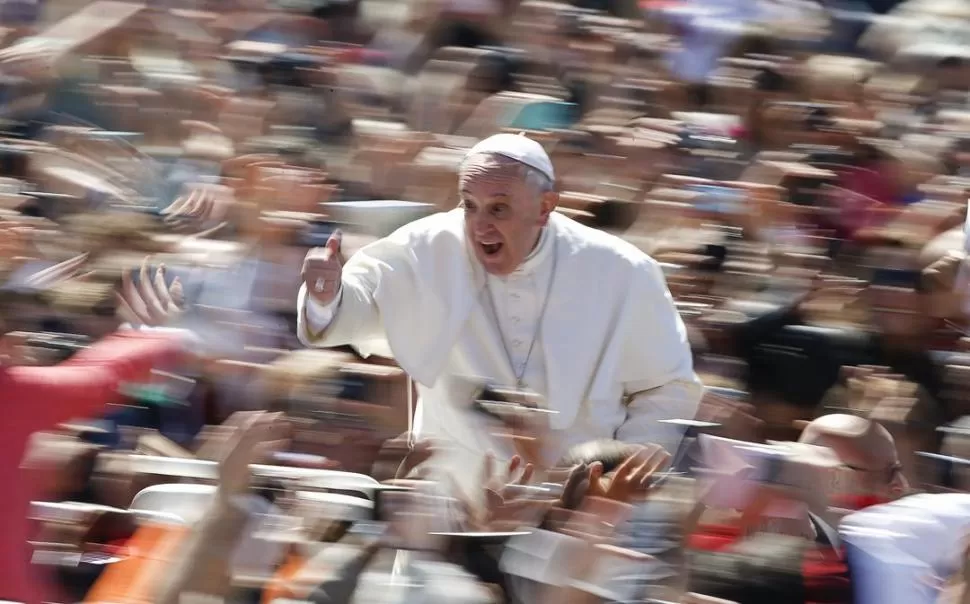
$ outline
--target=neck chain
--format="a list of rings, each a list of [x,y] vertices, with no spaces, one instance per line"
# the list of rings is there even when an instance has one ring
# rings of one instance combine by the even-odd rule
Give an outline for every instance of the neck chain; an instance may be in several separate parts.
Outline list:
[[[492,293],[489,283],[489,276],[486,274],[483,290],[496,328],[508,362],[516,379],[516,388],[521,389],[525,386],[524,377],[529,365],[530,360],[541,330],[557,271],[558,251],[558,241],[553,240],[552,259],[552,264],[544,298],[537,318],[535,327],[525,359],[520,369],[517,369],[515,362],[506,342],[506,337],[499,318],[498,312],[492,297]]]

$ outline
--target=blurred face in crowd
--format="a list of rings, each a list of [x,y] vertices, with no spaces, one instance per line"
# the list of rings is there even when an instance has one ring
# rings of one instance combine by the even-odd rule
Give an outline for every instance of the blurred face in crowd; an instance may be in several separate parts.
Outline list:
[[[540,232],[547,222],[551,211],[555,208],[557,197],[550,184],[522,164],[501,156],[486,154],[471,156],[463,165],[459,177],[459,190],[465,215],[465,234],[473,249],[476,257],[489,274],[504,275],[511,273],[526,259],[537,243]]]
[[[881,500],[891,500],[903,496],[910,486],[903,473],[893,438],[882,426],[858,418],[841,415],[831,415],[815,420],[803,433],[800,442],[831,448],[845,466],[852,470],[856,494],[876,497]],[[855,437],[828,432],[825,428],[834,428],[833,432],[844,428],[848,433],[856,429],[853,425],[839,426],[837,418],[844,418],[850,422],[866,422],[866,434]]]

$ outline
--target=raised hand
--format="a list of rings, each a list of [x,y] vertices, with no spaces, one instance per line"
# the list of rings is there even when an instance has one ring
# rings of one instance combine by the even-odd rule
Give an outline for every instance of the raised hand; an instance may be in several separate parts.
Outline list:
[[[342,233],[338,230],[332,234],[323,248],[315,248],[309,251],[304,261],[302,272],[302,280],[306,284],[307,292],[315,302],[324,306],[331,304],[335,299],[340,290],[343,263],[340,252],[342,239]]]
[[[261,412],[241,412],[234,415],[226,422],[217,446],[219,450],[219,481],[218,494],[223,501],[234,496],[247,492],[250,484],[250,465],[264,461],[270,454],[283,448],[289,428],[282,418],[282,414]]]
[[[152,279],[146,259],[141,266],[137,288],[133,283],[129,271],[123,273],[121,290],[117,295],[119,316],[132,325],[143,325],[156,327],[168,325],[180,314],[184,303],[184,297],[181,282],[176,277],[169,286],[165,280],[166,268],[163,264],[157,269]]]
[[[513,530],[523,525],[536,524],[553,505],[553,500],[541,500],[524,497],[517,491],[531,481],[534,471],[532,464],[524,464],[519,456],[513,456],[504,472],[494,472],[495,461],[493,455],[487,454],[483,468],[482,481],[484,492],[484,506],[477,509],[466,500],[462,503],[466,507],[469,529],[475,531],[498,531]]]
[[[598,497],[624,503],[638,500],[644,498],[649,492],[652,487],[652,478],[655,472],[666,463],[670,456],[663,448],[656,445],[649,445],[641,449],[626,459],[616,470],[611,480],[603,477],[603,465],[598,462],[589,465],[589,489],[587,493],[588,497]]]
[[[199,234],[203,229],[207,229],[205,234],[210,234],[223,225],[230,208],[234,202],[232,191],[227,187],[215,185],[199,185],[194,187],[186,194],[181,196],[161,212],[166,224],[179,231],[187,231],[194,234]]]

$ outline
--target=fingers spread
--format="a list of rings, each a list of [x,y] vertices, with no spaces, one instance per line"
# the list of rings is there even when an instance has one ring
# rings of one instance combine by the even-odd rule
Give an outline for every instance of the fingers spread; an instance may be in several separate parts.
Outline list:
[[[160,265],[156,271],[153,284],[155,293],[162,308],[166,311],[171,312],[177,309],[173,299],[170,294],[169,289],[166,283],[166,269],[165,265]]]
[[[136,318],[136,324],[151,324],[150,316],[141,297],[136,290],[128,270],[122,273],[122,289],[120,297],[121,301],[126,309],[130,311]]]

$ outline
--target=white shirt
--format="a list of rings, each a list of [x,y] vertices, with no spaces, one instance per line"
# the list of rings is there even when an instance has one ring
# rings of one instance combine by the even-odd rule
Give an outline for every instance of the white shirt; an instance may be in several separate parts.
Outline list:
[[[849,515],[843,521],[839,530],[846,547],[858,604],[930,604],[936,602],[944,583],[960,568],[965,539],[970,526],[970,494],[922,494],[907,497],[891,503],[872,507]]]

